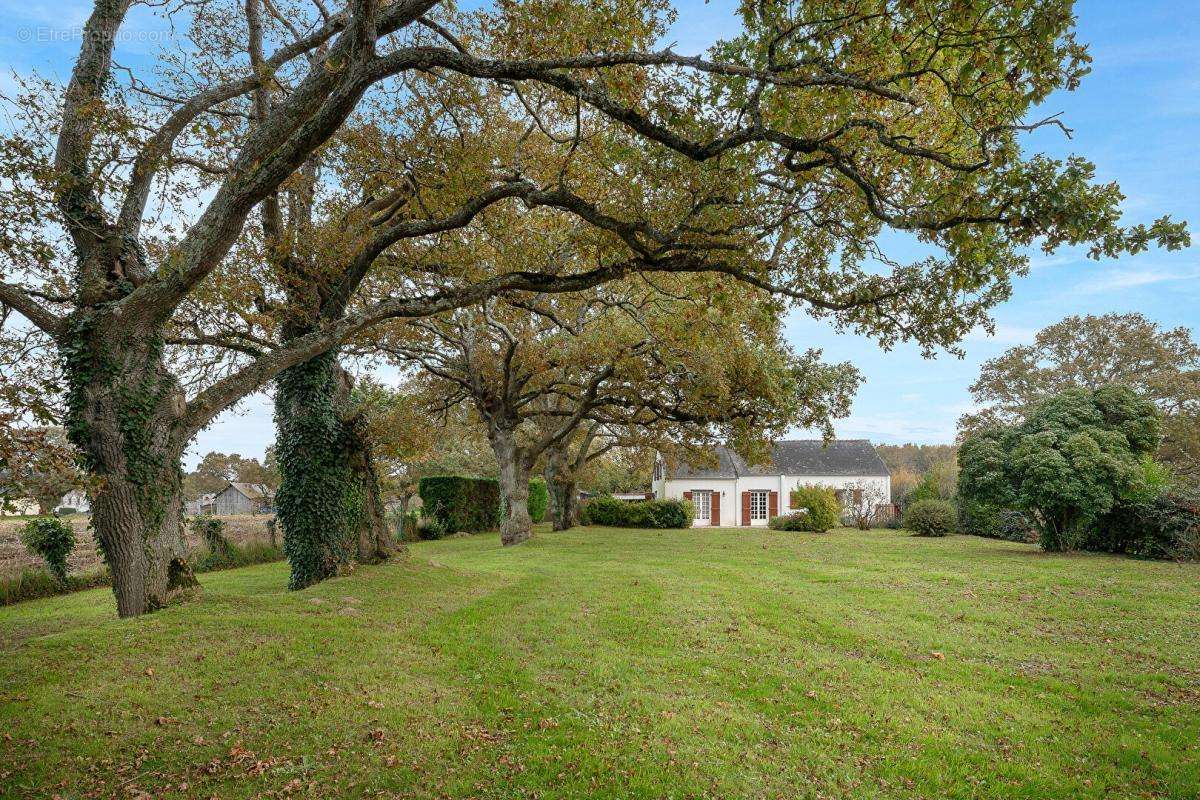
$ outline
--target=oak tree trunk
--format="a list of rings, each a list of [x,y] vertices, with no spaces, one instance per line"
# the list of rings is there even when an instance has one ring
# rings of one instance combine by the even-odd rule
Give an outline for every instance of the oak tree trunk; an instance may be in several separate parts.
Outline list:
[[[155,610],[198,586],[189,564],[183,528],[180,460],[184,443],[178,441],[178,426],[185,407],[182,389],[163,364],[161,340],[154,331],[142,330],[112,318],[96,323],[88,316],[74,318],[60,345],[69,386],[67,424],[69,438],[79,450],[89,477],[92,526],[110,571],[119,615],[126,618]]]
[[[395,551],[394,539],[388,531],[370,446],[360,419],[350,412],[352,380],[339,363],[335,351],[290,368],[280,375],[276,400],[277,449],[282,480],[277,495],[278,517],[283,527],[284,549],[292,568],[290,587],[296,590],[336,575],[355,560],[374,564],[388,559]]]
[[[347,459],[342,410],[340,402],[342,380],[334,353],[328,353],[284,370],[278,377],[275,410],[277,433],[276,449],[281,480],[276,496],[277,516],[283,529],[283,549],[291,567],[289,588],[300,589],[339,574],[357,554],[357,520],[362,509],[355,504],[354,476]]]
[[[498,463],[501,506],[500,533],[502,544],[506,546],[521,543],[532,537],[532,522],[528,509],[528,501],[530,468],[516,443],[515,430],[497,429],[491,432],[490,438]]]
[[[362,499],[362,512],[358,521],[358,551],[357,558],[360,563],[381,563],[403,548],[388,529],[385,510],[382,499],[370,441],[366,435],[361,417],[344,420],[346,427],[347,454],[352,471],[355,489]]]
[[[547,450],[544,474],[549,496],[553,530],[562,531],[573,527],[579,523],[578,485],[567,464],[569,455],[564,448],[554,447]]]

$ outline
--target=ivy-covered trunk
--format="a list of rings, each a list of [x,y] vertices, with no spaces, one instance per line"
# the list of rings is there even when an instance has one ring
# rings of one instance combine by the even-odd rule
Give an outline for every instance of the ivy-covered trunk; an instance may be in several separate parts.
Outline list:
[[[298,590],[338,574],[354,558],[357,543],[352,536],[362,511],[361,493],[354,491],[354,476],[347,460],[340,402],[340,370],[334,353],[327,353],[283,371],[277,380],[275,418],[277,430],[276,451],[282,480],[276,496],[278,518],[283,530],[284,552],[291,566],[289,588]]]
[[[491,431],[490,439],[499,465],[499,482],[501,506],[500,533],[502,544],[507,546],[523,542],[532,537],[532,521],[528,509],[530,467],[516,442],[515,430],[498,428]]]
[[[299,589],[336,575],[355,559],[372,564],[385,560],[394,553],[393,539],[388,532],[369,443],[361,428],[361,421],[349,416],[350,378],[338,363],[336,351],[292,367],[280,374],[276,399],[277,453],[282,478],[277,498],[278,518],[283,529],[284,551],[291,565],[290,588]]]
[[[180,460],[184,443],[178,440],[178,426],[185,407],[182,389],[162,363],[162,339],[133,325],[122,325],[120,318],[108,318],[101,327],[88,317],[75,318],[60,342],[68,386],[67,435],[80,452],[83,466],[91,478],[92,526],[112,576],[119,616],[131,617],[155,610],[198,585],[188,563],[183,529]]]
[[[573,474],[568,465],[569,454],[564,447],[553,447],[547,450],[545,464],[544,474],[549,496],[553,530],[558,531],[566,530],[578,524],[579,515],[578,502],[578,486]]]

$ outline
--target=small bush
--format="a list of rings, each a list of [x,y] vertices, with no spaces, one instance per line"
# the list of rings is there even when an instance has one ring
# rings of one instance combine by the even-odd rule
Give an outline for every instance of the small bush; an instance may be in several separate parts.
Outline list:
[[[769,520],[768,525],[771,529],[785,531],[823,532],[814,530],[812,519],[806,511],[799,511],[777,516]]]
[[[581,520],[583,524],[622,527],[656,529],[691,528],[694,514],[694,507],[691,502],[682,500],[663,500],[621,501],[608,496],[598,496],[584,503],[581,510]]]
[[[928,536],[941,537],[955,532],[957,527],[956,512],[952,504],[942,500],[923,500],[912,504],[904,511],[904,527],[919,536]]]
[[[278,545],[278,526],[277,517],[271,516],[265,520],[265,525],[271,545],[274,547]]]
[[[435,517],[421,517],[416,524],[416,533],[418,538],[422,540],[436,540],[444,538],[448,532],[445,526],[441,520]]]
[[[70,524],[56,517],[47,516],[35,518],[27,522],[22,530],[21,541],[29,551],[42,557],[46,562],[51,574],[61,583],[67,579],[67,558],[75,546],[75,533]]]
[[[190,523],[193,532],[199,536],[212,554],[223,554],[229,552],[233,546],[225,535],[225,521],[210,515],[200,515],[191,518]]]
[[[533,523],[541,523],[545,518],[549,501],[548,489],[544,478],[536,477],[529,482],[529,488],[527,508]]]
[[[422,499],[425,516],[438,519],[443,531],[443,535],[460,531],[473,532],[496,529],[499,525],[500,507],[499,483],[494,479],[465,477],[461,476],[429,476],[419,480],[418,491]]]
[[[419,541],[418,528],[420,516],[416,508],[403,513],[398,510],[389,515],[389,521],[392,526],[396,540],[403,542]]]
[[[66,517],[78,513],[77,509],[73,507],[64,506],[55,510],[54,514],[59,517]]]
[[[802,526],[796,527],[778,528],[782,530],[796,530],[814,532],[825,532],[839,525],[842,508],[835,491],[831,488],[815,486],[800,486],[790,492],[790,505],[793,511],[786,517],[800,517],[796,520],[787,524]]]

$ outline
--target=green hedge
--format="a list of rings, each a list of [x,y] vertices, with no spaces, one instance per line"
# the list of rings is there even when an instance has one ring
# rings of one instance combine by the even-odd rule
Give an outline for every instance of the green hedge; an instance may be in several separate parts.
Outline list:
[[[430,476],[419,480],[418,491],[423,503],[423,515],[437,520],[445,534],[460,532],[475,532],[497,529],[500,518],[500,491],[497,479],[460,476]],[[528,511],[533,522],[540,523],[545,519],[549,500],[548,491],[543,477],[536,477],[529,482]]]
[[[458,476],[429,476],[420,479],[418,489],[423,505],[423,515],[437,520],[447,533],[484,531],[497,528],[499,524],[500,501],[499,484],[495,479]]]
[[[539,476],[530,481],[527,508],[533,523],[541,523],[545,518],[549,501],[549,495],[545,480]]]
[[[654,529],[691,528],[695,509],[690,501],[667,500],[621,501],[608,496],[599,496],[586,501],[581,508],[581,521],[585,524]]]

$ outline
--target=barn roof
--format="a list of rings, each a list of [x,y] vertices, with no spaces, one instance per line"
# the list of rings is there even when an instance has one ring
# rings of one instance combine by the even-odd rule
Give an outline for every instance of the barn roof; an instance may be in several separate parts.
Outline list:
[[[678,464],[672,478],[733,478],[747,476],[789,475],[794,476],[889,476],[889,470],[871,443],[866,439],[849,440],[787,440],[774,443],[770,463],[751,466],[736,452],[721,445],[714,450],[718,462],[715,467]]]
[[[262,499],[266,494],[266,487],[260,484],[247,483],[241,482],[230,482],[229,487],[233,488],[248,498],[254,500]]]

